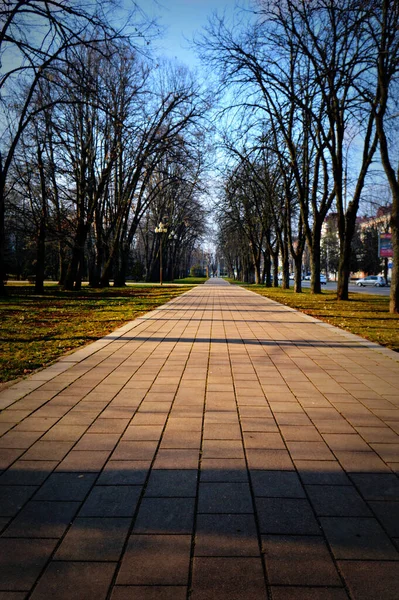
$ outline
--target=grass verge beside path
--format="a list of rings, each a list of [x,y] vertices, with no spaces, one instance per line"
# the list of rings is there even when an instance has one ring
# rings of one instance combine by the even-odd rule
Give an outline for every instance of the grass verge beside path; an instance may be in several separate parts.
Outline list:
[[[381,296],[351,293],[349,301],[336,301],[336,292],[323,291],[320,295],[311,294],[308,288],[303,289],[303,293],[297,294],[292,290],[284,290],[280,288],[267,288],[257,285],[245,285],[246,288],[264,296],[305,313],[393,350],[399,352],[399,316],[389,313],[389,298]]]
[[[8,296],[0,299],[0,383],[10,381],[47,365],[68,352],[103,337],[125,323],[161,305],[188,290],[189,286],[135,286],[123,288],[110,288],[98,290],[85,288],[80,292],[66,292],[54,285],[46,287],[44,295],[35,295],[33,286],[7,285]]]
[[[173,283],[193,285],[202,284],[203,284],[209,279],[206,277],[192,277],[191,276],[181,279],[177,279],[173,280]]]

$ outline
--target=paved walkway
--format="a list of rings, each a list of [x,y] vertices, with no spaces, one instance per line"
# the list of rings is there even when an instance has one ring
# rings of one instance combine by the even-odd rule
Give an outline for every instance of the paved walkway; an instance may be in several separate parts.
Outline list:
[[[397,600],[399,596],[399,356],[247,291],[213,279],[138,320],[0,393],[0,470],[0,600],[103,600],[266,600]]]

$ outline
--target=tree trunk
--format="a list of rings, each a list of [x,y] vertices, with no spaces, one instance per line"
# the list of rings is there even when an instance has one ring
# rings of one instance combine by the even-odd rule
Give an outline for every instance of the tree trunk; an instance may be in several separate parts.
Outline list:
[[[393,198],[393,202],[391,222],[392,241],[393,253],[393,264],[390,295],[390,313],[399,313],[399,197]]]
[[[272,283],[271,268],[271,260],[270,253],[267,249],[267,251],[265,251],[263,255],[264,261],[264,266],[263,281],[266,287],[271,287]]]
[[[337,295],[337,300],[344,301],[349,299],[349,289],[350,269],[351,247],[355,226],[356,218],[356,214],[353,216],[347,214],[346,230],[345,234],[342,240],[340,240],[340,250],[338,274]]]
[[[61,240],[58,244],[59,264],[59,285],[60,285],[64,286],[66,278],[67,268],[67,264],[66,255],[62,241]]]
[[[73,290],[75,284],[75,289],[80,289],[81,285],[81,281],[79,284],[79,279],[81,280],[81,271],[79,268],[81,265],[83,253],[87,235],[87,227],[84,223],[80,222],[77,227],[72,254],[65,278],[64,289],[67,290]]]
[[[120,254],[117,261],[117,268],[115,269],[114,282],[114,287],[126,287],[126,282],[128,263],[128,259],[129,253],[122,246]]]
[[[277,254],[273,256],[273,287],[277,287],[279,286],[278,279],[278,252]]]
[[[37,238],[36,267],[35,288],[35,292],[39,294],[43,294],[44,292],[45,262],[45,250],[46,230],[46,226],[45,219],[43,216],[40,220],[39,230]]]
[[[302,293],[302,264],[303,252],[301,253],[297,253],[294,258],[295,267],[294,284],[294,292],[297,293]]]
[[[316,223],[313,231],[311,253],[310,259],[311,265],[311,294],[321,294],[320,271],[320,267],[321,237],[321,228]]]
[[[6,272],[5,255],[6,246],[5,245],[5,178],[2,171],[2,158],[0,152],[0,296],[5,296],[7,292],[6,291],[6,284],[7,276]]]

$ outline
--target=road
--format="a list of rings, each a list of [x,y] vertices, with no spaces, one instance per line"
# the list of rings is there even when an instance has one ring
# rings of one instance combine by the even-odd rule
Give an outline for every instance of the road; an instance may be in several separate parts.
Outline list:
[[[349,286],[349,291],[352,292],[367,294],[374,294],[382,296],[390,296],[390,287],[376,287],[372,286],[366,287],[360,287],[354,284],[350,283]],[[330,282],[322,286],[322,289],[333,291],[337,290],[337,282]],[[303,287],[310,287],[310,281],[303,281],[302,283]]]

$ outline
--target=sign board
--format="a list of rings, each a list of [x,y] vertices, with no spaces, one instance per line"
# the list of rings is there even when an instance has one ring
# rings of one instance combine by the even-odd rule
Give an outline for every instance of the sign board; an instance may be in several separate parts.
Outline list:
[[[393,255],[392,242],[392,234],[388,233],[379,233],[379,256],[382,257],[392,257]]]

